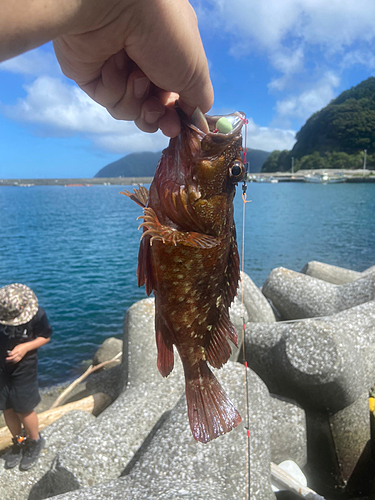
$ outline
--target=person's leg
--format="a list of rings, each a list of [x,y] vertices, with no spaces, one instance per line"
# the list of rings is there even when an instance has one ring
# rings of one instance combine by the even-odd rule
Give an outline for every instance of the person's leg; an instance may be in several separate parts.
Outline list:
[[[21,421],[19,415],[11,408],[10,408],[3,411],[5,422],[14,438],[15,437],[21,435],[22,428],[21,425]]]
[[[23,425],[25,429],[27,438],[31,440],[36,440],[39,438],[38,419],[37,415],[35,411],[23,413],[17,413],[18,418]]]
[[[18,414],[27,434],[26,446],[24,452],[20,465],[20,470],[24,471],[29,469],[34,466],[38,459],[41,451],[44,448],[45,442],[44,438],[39,434],[38,423],[38,419],[37,415],[35,411],[30,411],[32,412],[18,413]]]
[[[5,462],[4,467],[9,470],[19,464],[22,458],[22,441],[17,440],[19,435],[20,437],[22,431],[21,422],[20,418],[14,410],[12,408],[3,410],[4,418],[7,425],[10,431],[13,436],[12,442],[13,442],[11,449],[3,456]]]

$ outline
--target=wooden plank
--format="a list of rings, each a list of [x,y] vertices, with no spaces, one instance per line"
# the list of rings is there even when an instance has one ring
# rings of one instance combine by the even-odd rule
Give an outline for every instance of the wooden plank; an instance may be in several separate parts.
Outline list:
[[[50,409],[38,414],[39,430],[41,430],[57,420],[67,413],[74,410],[80,410],[97,415],[107,407],[111,402],[111,398],[105,393],[98,393],[65,405]],[[0,451],[9,446],[10,446],[12,437],[8,427],[0,428]]]

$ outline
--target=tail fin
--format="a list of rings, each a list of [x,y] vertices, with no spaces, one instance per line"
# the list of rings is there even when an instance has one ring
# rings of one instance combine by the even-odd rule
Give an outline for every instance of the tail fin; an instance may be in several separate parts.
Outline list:
[[[199,369],[199,376],[194,379],[190,379],[186,378],[186,397],[188,410],[188,414],[191,430],[194,437],[199,442],[206,443],[215,438],[228,432],[237,426],[241,422],[241,418],[238,412],[227,396],[219,383],[205,362],[200,364]]]

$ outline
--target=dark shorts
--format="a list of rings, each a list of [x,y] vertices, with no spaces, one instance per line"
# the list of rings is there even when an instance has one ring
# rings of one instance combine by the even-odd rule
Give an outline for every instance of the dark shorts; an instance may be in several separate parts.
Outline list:
[[[37,354],[33,355],[13,366],[6,366],[6,368],[0,370],[0,411],[11,408],[17,413],[25,413],[33,411],[41,399],[39,393],[37,378]]]

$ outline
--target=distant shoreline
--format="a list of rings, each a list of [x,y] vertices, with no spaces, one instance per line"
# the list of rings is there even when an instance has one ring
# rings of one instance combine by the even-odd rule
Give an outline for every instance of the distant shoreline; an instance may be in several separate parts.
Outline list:
[[[24,179],[17,178],[11,179],[0,179],[0,186],[26,187],[41,186],[87,187],[97,185],[127,185],[148,184],[152,182],[153,177],[125,177],[95,178],[67,178],[35,179],[36,178]],[[273,172],[249,173],[248,182],[255,181],[261,178],[267,179],[272,178],[280,182],[303,182],[306,175],[321,174],[325,173],[332,174],[339,174],[345,176],[348,183],[375,182],[375,177],[374,172],[369,170],[363,171],[363,169],[351,170],[320,169],[318,170],[300,170],[293,174],[290,172]]]
[[[25,179],[16,178],[12,179],[0,179],[0,186],[30,187],[33,186],[57,186],[74,187],[81,186],[104,185],[122,185],[145,184],[152,182],[152,177],[116,177],[114,178],[65,178],[37,179],[33,178]]]

